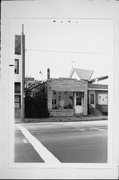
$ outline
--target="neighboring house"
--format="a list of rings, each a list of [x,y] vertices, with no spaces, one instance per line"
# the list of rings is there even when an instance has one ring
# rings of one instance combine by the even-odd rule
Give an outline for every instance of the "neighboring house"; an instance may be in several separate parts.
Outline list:
[[[108,76],[100,76],[102,77],[97,77],[90,80],[89,82],[95,84],[103,84],[107,85],[108,83]]]
[[[88,83],[88,113],[93,113],[95,115],[107,114],[108,112],[108,80],[108,76],[104,76],[98,77],[91,79],[93,72],[92,70],[88,70],[82,69],[73,68],[70,73],[69,77],[75,77],[77,79],[81,80],[83,83],[83,81],[87,81]]]
[[[34,83],[35,79],[32,77],[25,77],[25,86],[27,86],[31,84],[32,83]]]
[[[97,84],[93,84],[89,83],[88,86],[88,109],[89,114],[97,115],[108,114],[108,85]]]
[[[72,68],[72,69],[70,73],[69,78],[73,78],[83,81],[89,81],[90,80],[93,73],[93,71],[92,70],[88,70],[82,69]]]

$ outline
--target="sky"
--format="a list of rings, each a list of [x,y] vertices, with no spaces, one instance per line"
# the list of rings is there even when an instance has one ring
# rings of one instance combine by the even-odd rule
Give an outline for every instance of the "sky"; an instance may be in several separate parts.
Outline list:
[[[24,24],[24,30],[26,42],[25,53],[25,72],[26,76],[30,76],[35,78],[37,80],[43,80],[47,78],[47,68],[50,68],[51,78],[68,77],[72,68],[89,69],[94,71],[92,78],[105,75],[109,75],[112,69],[113,61],[113,26],[111,21],[102,19],[101,20],[91,19],[35,19],[31,19],[27,20],[23,19],[24,20],[17,20],[12,23],[12,32],[15,34],[21,34],[21,24]]]

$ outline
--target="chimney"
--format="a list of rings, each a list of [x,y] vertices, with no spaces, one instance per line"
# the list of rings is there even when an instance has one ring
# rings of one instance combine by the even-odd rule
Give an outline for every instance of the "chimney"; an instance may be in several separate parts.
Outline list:
[[[50,77],[50,69],[48,67],[47,72],[47,78],[49,81]]]

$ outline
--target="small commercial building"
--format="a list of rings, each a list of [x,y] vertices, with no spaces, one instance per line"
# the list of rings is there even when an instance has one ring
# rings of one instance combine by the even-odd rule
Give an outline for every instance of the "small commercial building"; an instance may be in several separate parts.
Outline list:
[[[47,103],[50,116],[66,116],[83,115],[87,115],[88,113],[88,105],[87,107],[88,101],[88,90],[87,92],[88,87],[88,83],[86,82],[82,82],[75,79],[64,78],[60,78],[58,79],[51,79],[46,82],[47,84]]]

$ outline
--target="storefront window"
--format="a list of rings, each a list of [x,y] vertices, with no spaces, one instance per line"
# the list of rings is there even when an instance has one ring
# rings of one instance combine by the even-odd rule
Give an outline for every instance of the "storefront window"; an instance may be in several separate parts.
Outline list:
[[[73,96],[73,92],[59,91],[61,92],[57,91],[53,91],[52,96],[52,109],[73,109],[74,100]]]

